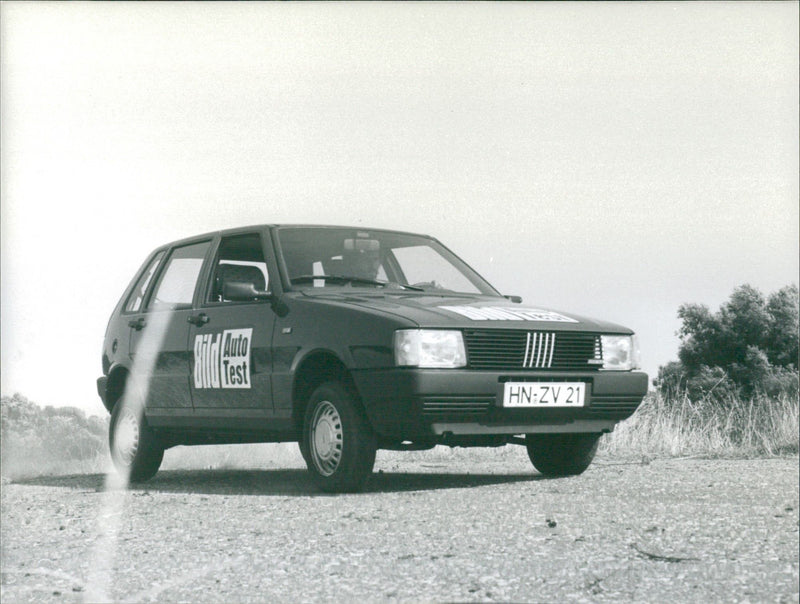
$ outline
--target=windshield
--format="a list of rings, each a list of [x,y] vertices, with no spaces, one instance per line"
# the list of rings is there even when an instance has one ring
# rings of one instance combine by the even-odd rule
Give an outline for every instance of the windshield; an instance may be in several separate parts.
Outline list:
[[[421,236],[390,232],[331,227],[285,227],[277,231],[280,250],[290,284],[296,288],[332,288],[353,287],[391,289],[410,291],[499,295],[490,285],[464,263],[435,240]]]

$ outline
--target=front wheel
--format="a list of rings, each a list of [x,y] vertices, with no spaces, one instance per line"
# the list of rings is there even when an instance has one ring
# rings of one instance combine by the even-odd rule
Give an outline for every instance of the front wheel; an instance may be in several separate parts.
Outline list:
[[[109,427],[109,443],[112,460],[117,470],[123,475],[127,475],[130,482],[141,482],[147,480],[156,474],[163,459],[164,449],[148,425],[141,406],[126,402],[123,398],[114,406]]]
[[[360,490],[373,468],[377,448],[375,436],[354,396],[348,389],[338,382],[329,382],[318,387],[310,397],[305,416],[301,447],[312,479],[320,490],[331,492],[350,492]]]
[[[527,434],[526,441],[528,455],[535,469],[546,476],[564,476],[579,475],[587,469],[593,460],[598,447],[600,434]]]

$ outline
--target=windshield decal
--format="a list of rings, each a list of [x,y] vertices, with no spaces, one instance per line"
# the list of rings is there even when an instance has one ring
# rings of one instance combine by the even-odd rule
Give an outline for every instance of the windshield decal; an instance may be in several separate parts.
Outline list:
[[[487,307],[453,306],[440,306],[439,308],[456,313],[475,321],[497,320],[502,321],[527,321],[550,322],[562,322],[577,323],[578,321],[558,313],[552,311],[529,308]]]
[[[250,376],[251,372],[250,355],[250,350],[252,338],[252,328],[225,330],[221,332],[196,335],[194,345],[194,385],[196,389],[209,388],[232,388],[247,389],[251,388]]]

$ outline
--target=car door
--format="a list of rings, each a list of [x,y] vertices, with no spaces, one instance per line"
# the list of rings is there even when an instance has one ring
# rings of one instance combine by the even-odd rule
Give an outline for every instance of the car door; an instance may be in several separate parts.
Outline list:
[[[269,275],[262,236],[258,231],[224,236],[220,241],[207,280],[201,302],[191,317],[190,338],[192,358],[191,369],[191,394],[196,416],[241,418],[271,416],[273,411],[271,381],[272,363],[270,349],[275,316],[269,302],[265,299],[231,300],[225,297],[225,284],[230,282],[251,283],[258,292],[266,292],[269,287]]]
[[[192,304],[203,262],[211,246],[211,239],[174,247],[170,252],[151,292],[145,300],[144,311],[131,317],[130,351],[132,359],[132,371],[141,396],[145,399],[149,415],[192,415],[192,403],[189,388],[190,369],[189,328],[188,320],[192,312]]]

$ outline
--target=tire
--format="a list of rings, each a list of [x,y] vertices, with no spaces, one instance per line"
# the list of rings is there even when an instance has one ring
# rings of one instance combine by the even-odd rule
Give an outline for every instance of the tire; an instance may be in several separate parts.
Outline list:
[[[112,460],[117,470],[123,475],[127,475],[129,482],[133,483],[146,481],[154,476],[157,472],[163,459],[164,449],[147,424],[141,405],[125,402],[124,397],[113,407],[109,429],[109,444]]]
[[[528,455],[535,469],[546,476],[569,476],[581,474],[588,468],[595,456],[600,438],[600,434],[527,434],[526,441]]]
[[[304,429],[301,429],[301,436],[298,442],[300,452],[305,463],[308,467],[312,462],[309,454],[307,442],[304,436]]]
[[[377,446],[375,435],[351,391],[338,382],[329,382],[318,387],[310,397],[305,414],[301,448],[305,455],[308,469],[314,483],[320,490],[328,492],[353,492],[361,490],[374,465]]]

